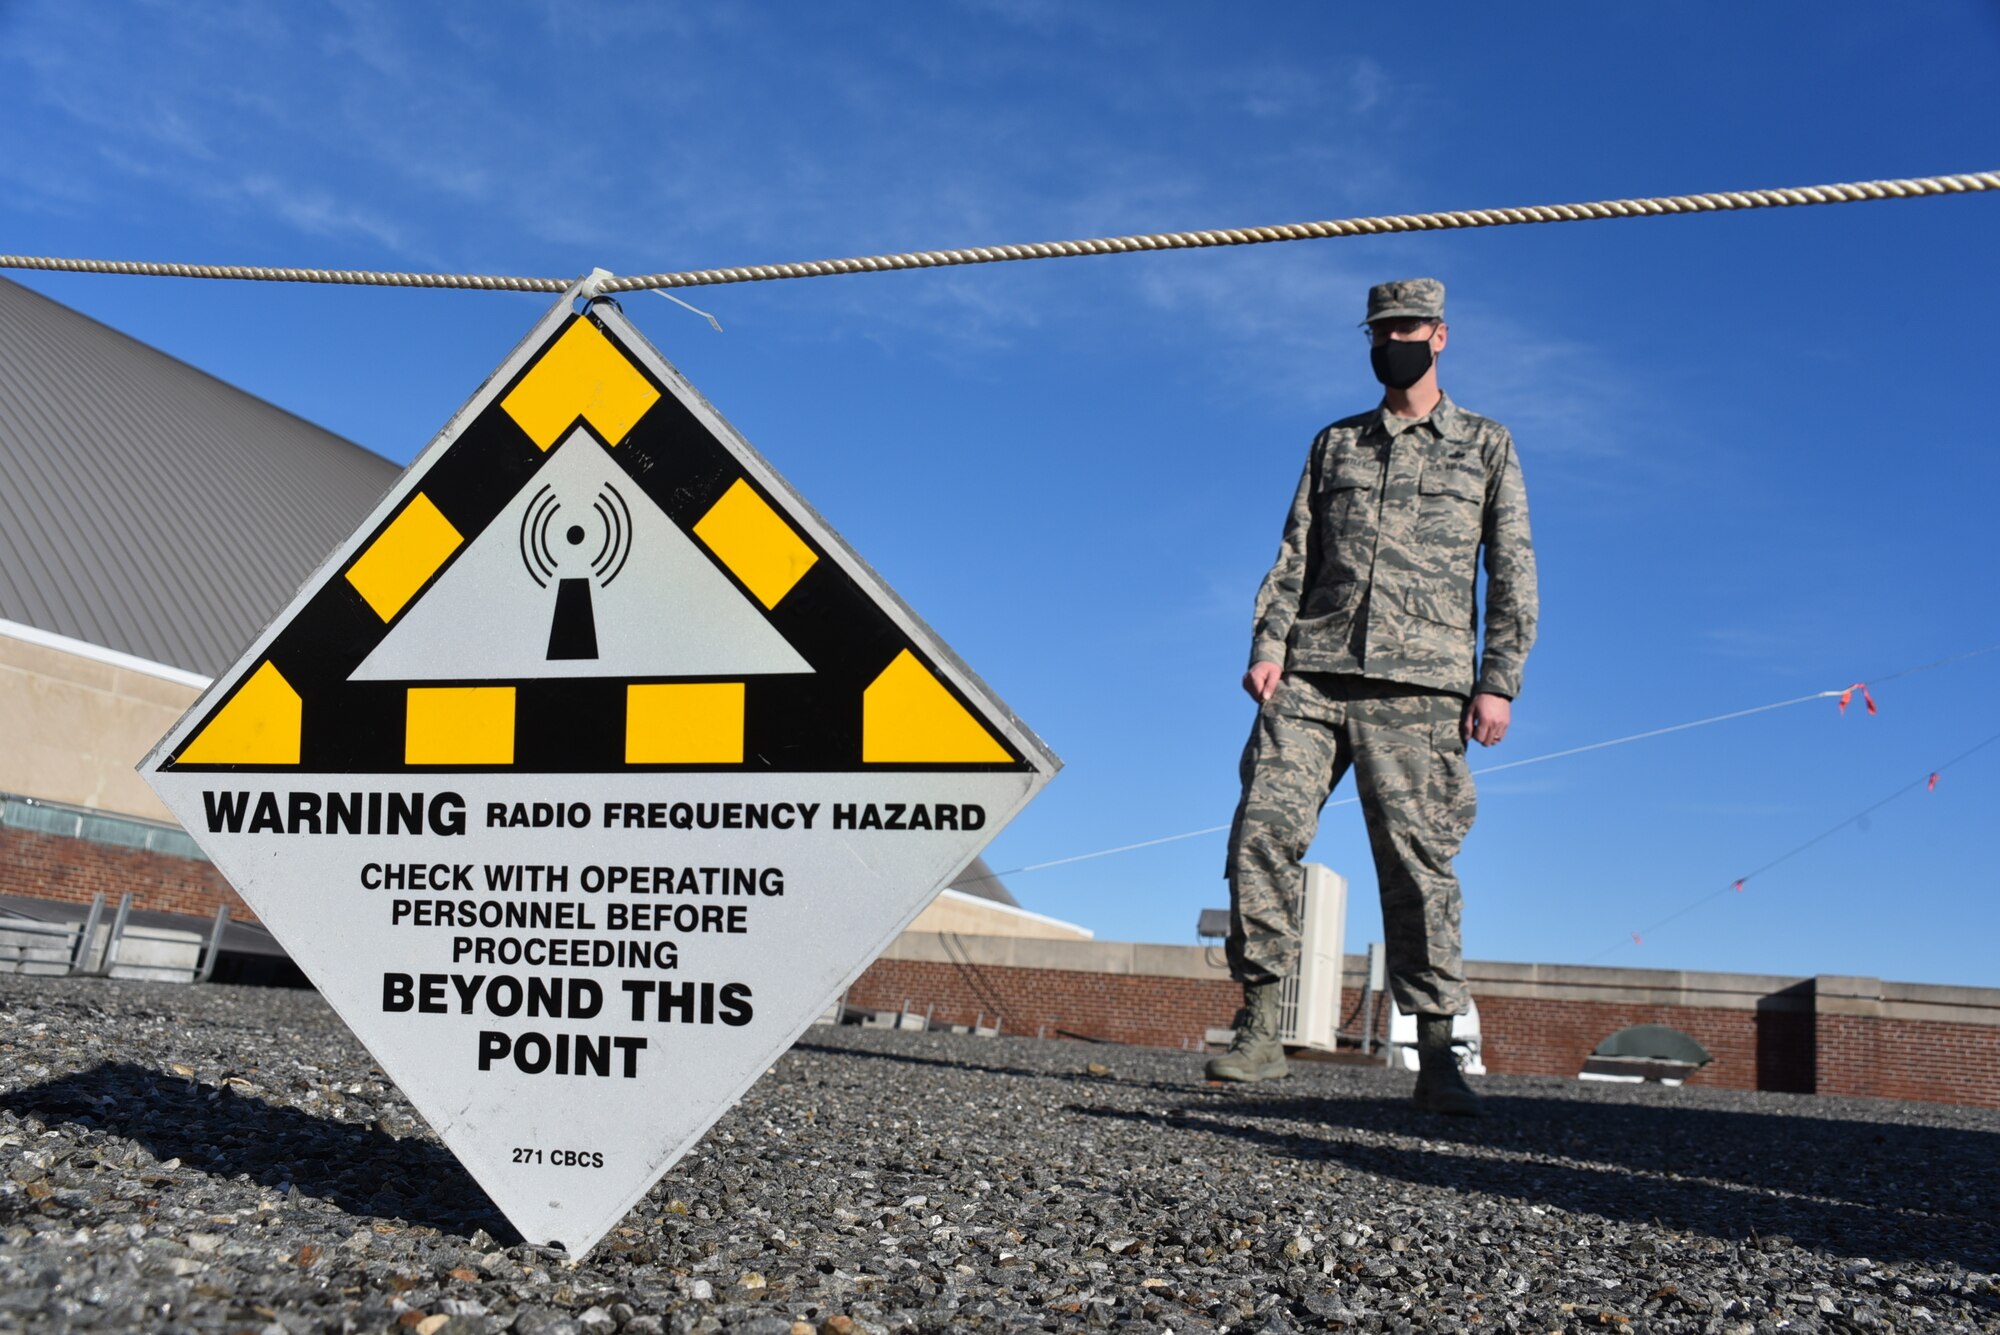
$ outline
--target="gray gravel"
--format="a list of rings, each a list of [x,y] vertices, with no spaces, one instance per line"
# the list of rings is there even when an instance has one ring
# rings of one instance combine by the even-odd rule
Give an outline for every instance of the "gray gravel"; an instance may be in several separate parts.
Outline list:
[[[1407,1109],[1408,1078],[1374,1069],[1310,1065],[1286,1082],[1247,1090],[1202,1086],[1197,1055],[1015,1039],[816,1028],[582,1264],[521,1243],[337,1020],[311,993],[0,977],[0,1330],[559,1332],[942,1330],[947,1329],[1869,1331],[2000,1330],[2000,1113],[1938,1106],[1488,1077],[1493,1117],[1468,1125]]]

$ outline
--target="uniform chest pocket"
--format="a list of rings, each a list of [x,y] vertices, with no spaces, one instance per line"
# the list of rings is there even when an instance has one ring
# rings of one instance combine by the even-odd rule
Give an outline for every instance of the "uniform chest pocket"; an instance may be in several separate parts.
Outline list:
[[[1327,470],[1323,484],[1325,496],[1320,518],[1324,539],[1334,543],[1355,538],[1359,527],[1372,521],[1376,502],[1375,493],[1380,481],[1381,466],[1378,461],[1347,456],[1335,459]]]
[[[1456,571],[1469,559],[1479,540],[1484,508],[1484,476],[1481,470],[1434,461],[1426,467],[1418,482],[1419,504],[1415,534],[1416,564],[1439,572]]]

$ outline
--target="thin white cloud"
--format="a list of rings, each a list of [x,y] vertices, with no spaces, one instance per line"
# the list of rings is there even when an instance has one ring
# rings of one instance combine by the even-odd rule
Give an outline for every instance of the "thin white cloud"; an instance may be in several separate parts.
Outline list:
[[[345,21],[322,32],[319,41],[321,51],[337,58],[349,56],[377,75],[407,88],[426,74],[411,61],[409,44],[400,31],[401,11],[386,8],[366,0],[333,0],[333,6]]]
[[[1650,443],[1640,434],[1643,423],[1658,416],[1647,390],[1600,348],[1501,311],[1491,301],[1456,299],[1452,333],[1467,335],[1456,351],[1448,346],[1440,371],[1469,402],[1481,405],[1478,410],[1506,422],[1518,437],[1534,440],[1537,457],[1580,463],[1628,456]]]
[[[641,4],[580,6],[563,0],[542,0],[536,6],[543,29],[560,44],[594,50],[627,51],[637,42],[686,44],[706,36],[760,25],[766,21],[758,6]],[[469,25],[463,13],[453,23],[454,30]],[[484,6],[475,6],[465,13],[483,15]]]
[[[1366,115],[1381,106],[1391,90],[1392,82],[1388,73],[1377,61],[1364,57],[1354,60],[1349,77],[1350,110],[1357,115]]]
[[[1537,797],[1573,792],[1576,786],[1574,782],[1557,777],[1541,777],[1530,779],[1496,779],[1477,783],[1478,793],[1481,799]],[[1474,753],[1473,762],[1476,779],[1480,749],[1475,745],[1471,749]],[[1505,759],[1501,756],[1494,759],[1493,763],[1500,763]]]
[[[1666,801],[1656,803],[1654,810],[1663,814],[1669,812],[1682,815],[1727,818],[1764,819],[1776,817],[1793,817],[1812,810],[1800,803],[1708,801],[1702,802],[1678,802]]]
[[[331,239],[366,239],[391,252],[407,253],[410,249],[400,229],[378,212],[341,199],[323,189],[299,185],[273,173],[256,172],[235,176],[204,176],[194,180],[173,163],[149,157],[139,157],[116,147],[99,147],[99,159],[127,180],[168,185],[206,206],[239,211],[253,211],[281,221],[303,235]]]
[[[1330,399],[1342,397],[1329,384],[1337,377],[1352,380],[1352,364],[1366,355],[1354,328],[1368,277],[1358,269],[1360,261],[1334,257],[1316,243],[1288,244],[1188,258],[1198,263],[1151,265],[1138,283],[1140,299],[1170,318],[1160,325],[1164,335],[1203,348],[1215,376],[1233,394],[1249,393],[1311,413],[1324,410]]]
[[[956,0],[958,8],[1046,38],[1062,34],[1073,36],[1080,34],[1092,35],[1100,39],[1129,40],[1132,34],[1132,26],[1127,18],[1112,9],[1062,0]]]
[[[1800,670],[1803,656],[1823,655],[1826,646],[1837,638],[1838,625],[1835,619],[1815,607],[1794,607],[1781,610],[1768,607],[1759,608],[1757,624],[1712,626],[1694,632],[1695,641],[1708,655],[1736,662],[1760,666],[1790,675]]]
[[[268,173],[247,175],[236,182],[232,193],[263,208],[308,235],[324,237],[357,236],[373,240],[389,251],[401,253],[408,249],[403,234],[392,222],[368,209],[342,201],[323,191],[308,187],[302,188]]]

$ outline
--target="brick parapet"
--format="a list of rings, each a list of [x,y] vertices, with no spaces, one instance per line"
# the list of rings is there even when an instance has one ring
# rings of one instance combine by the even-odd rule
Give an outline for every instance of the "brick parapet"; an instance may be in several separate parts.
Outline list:
[[[1691,1076],[1691,1083],[1741,1089],[1876,1096],[2000,1107],[2000,991],[1837,977],[1808,978],[1468,962],[1467,969],[1481,1010],[1485,1065],[1495,1074],[1574,1076],[1603,1037],[1632,1024],[1664,1024],[1681,1030],[1708,1049],[1716,1060]],[[1171,1047],[1199,1046],[1208,1029],[1230,1024],[1239,996],[1216,952],[1199,947],[1137,947],[1119,942],[1065,942],[1059,951],[977,938],[920,939],[907,934],[858,980],[848,999],[857,1007],[928,1012],[940,1023],[967,1023],[1004,1014],[1006,1031]],[[1346,959],[1343,1032],[1358,1030],[1366,959]],[[1377,1036],[1386,1024],[1385,1005],[1378,1007]]]
[[[1200,1047],[1208,1028],[1231,1023],[1241,992],[1230,980],[1001,966],[884,957],[869,968],[848,992],[851,1007],[897,1012],[907,1007],[939,1024],[991,1024],[999,1020],[1005,1033],[1063,1037],[1154,1047]]]
[[[209,918],[225,903],[233,920],[256,921],[255,916],[211,862],[94,842],[86,839],[0,827],[0,894],[88,905],[96,893],[104,893],[108,906],[115,906],[124,893],[132,892],[134,909]]]

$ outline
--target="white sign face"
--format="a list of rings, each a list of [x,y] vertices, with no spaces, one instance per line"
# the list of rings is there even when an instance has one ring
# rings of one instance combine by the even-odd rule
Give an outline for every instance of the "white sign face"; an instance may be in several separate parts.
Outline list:
[[[565,297],[415,462],[378,508],[237,664],[217,680],[140,766],[150,784],[524,1237],[580,1255],[595,1243],[1036,793],[1059,763],[621,316],[603,305],[579,317]]]

